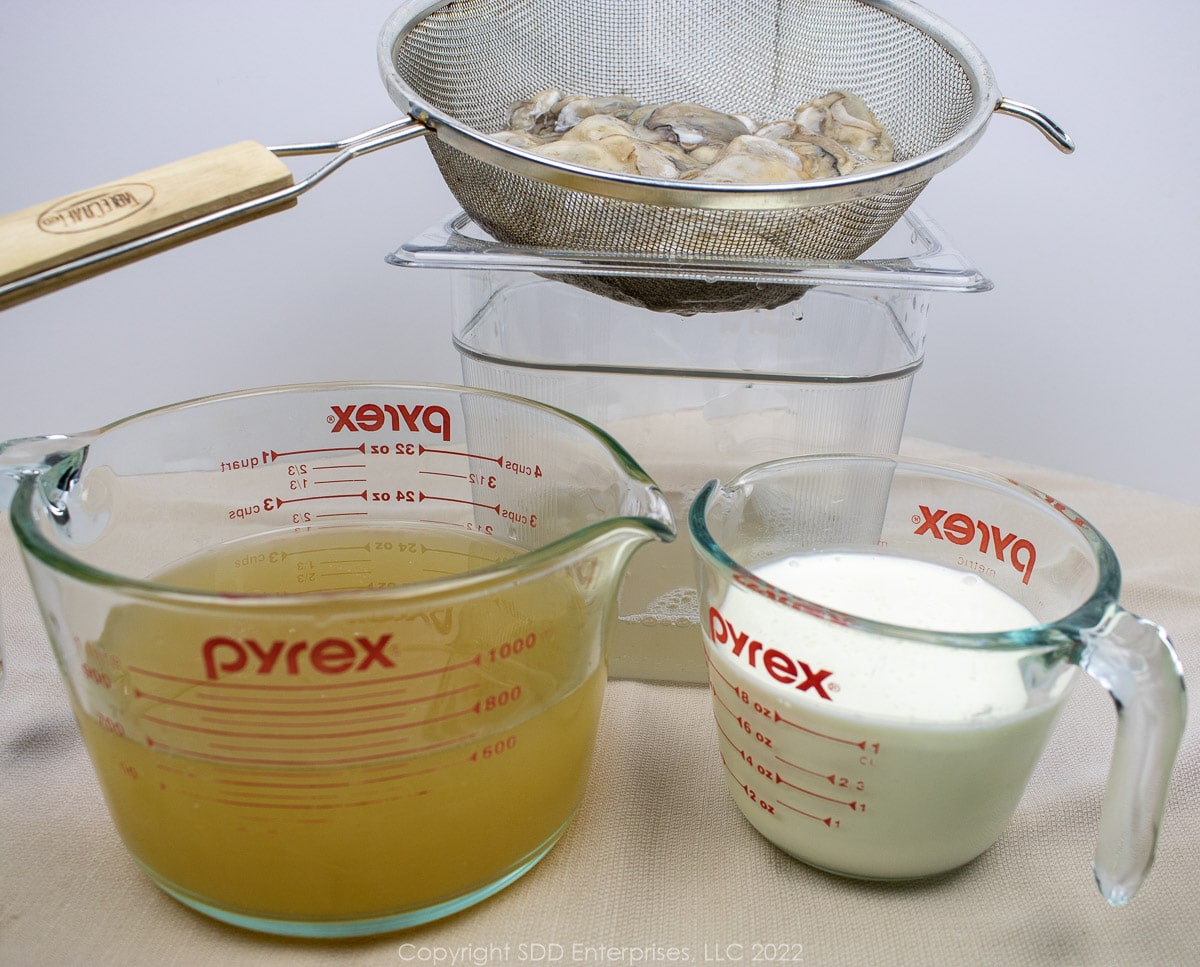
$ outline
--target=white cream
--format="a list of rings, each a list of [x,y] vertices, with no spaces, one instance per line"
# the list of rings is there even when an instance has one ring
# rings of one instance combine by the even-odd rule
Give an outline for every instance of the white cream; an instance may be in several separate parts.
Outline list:
[[[992,844],[1006,825],[1049,734],[1068,676],[1061,682],[1052,702],[1030,706],[1021,665],[1032,653],[930,645],[867,632],[734,584],[703,620],[717,722],[732,795],[755,827],[784,850],[814,865],[856,876],[890,878],[930,875],[966,863]],[[973,573],[882,554],[826,553],[789,558],[754,568],[760,579],[805,601],[890,624],[945,631],[980,632],[1025,628],[1037,623],[1027,609]]]

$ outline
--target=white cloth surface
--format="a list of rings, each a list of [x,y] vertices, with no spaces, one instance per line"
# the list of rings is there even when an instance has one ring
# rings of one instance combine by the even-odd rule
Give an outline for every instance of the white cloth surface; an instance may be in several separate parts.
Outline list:
[[[7,521],[0,532],[0,589],[8,679],[0,696],[0,966],[86,967],[440,963],[660,963],[854,965],[1177,965],[1200,962],[1200,904],[1195,890],[1200,864],[1200,742],[1192,715],[1172,784],[1155,867],[1130,907],[1109,909],[1092,882],[1090,864],[1115,721],[1111,701],[1087,679],[1074,692],[1011,824],[995,846],[963,869],[934,879],[898,885],[856,882],[815,872],[778,851],[751,829],[725,791],[706,688],[610,682],[587,796],[564,838],[536,869],[488,901],[443,921],[408,931],[352,941],[302,941],[273,938],[222,925],[184,907],[154,887],[128,855],[114,832],[74,723]],[[917,441],[906,441],[905,452],[1001,472],[1047,491],[1087,517],[1113,543],[1124,572],[1123,604],[1170,631],[1186,671],[1200,666],[1200,507],[1093,481]]]

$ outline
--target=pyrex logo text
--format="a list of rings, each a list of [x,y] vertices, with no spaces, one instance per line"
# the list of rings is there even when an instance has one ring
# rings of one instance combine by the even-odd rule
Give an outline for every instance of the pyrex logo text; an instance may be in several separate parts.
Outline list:
[[[833,701],[823,684],[834,673],[824,669],[815,671],[806,663],[792,657],[776,648],[766,646],[759,640],[750,638],[749,633],[738,631],[734,626],[716,607],[710,607],[708,615],[710,637],[713,642],[731,645],[731,655],[740,658],[753,669],[760,666],[770,677],[781,684],[792,685],[799,691],[812,691],[822,699]]]
[[[373,432],[385,429],[398,433],[403,427],[412,432],[418,432],[422,429],[440,435],[444,441],[449,441],[451,436],[451,420],[449,412],[443,406],[438,406],[366,403],[343,406],[333,405],[328,420],[332,425],[331,432]]]
[[[926,505],[919,505],[920,514],[913,517],[913,522],[917,524],[914,535],[928,535],[938,540],[947,540],[962,547],[972,543],[978,538],[979,553],[987,554],[990,550],[999,561],[1008,563],[1021,575],[1022,583],[1028,584],[1036,561],[1036,549],[1029,540],[1019,538],[1011,532],[1002,536],[1000,528],[980,520],[975,520],[963,513],[950,513],[943,509],[932,511]]]
[[[392,635],[386,633],[376,641],[356,635],[352,642],[339,638],[325,638],[311,645],[303,640],[289,643],[285,640],[277,640],[265,645],[254,640],[217,636],[207,639],[201,648],[206,677],[211,680],[246,669],[252,659],[251,671],[261,675],[270,674],[278,668],[278,674],[299,675],[302,668],[310,667],[323,674],[341,674],[352,671],[362,671],[374,666],[394,668],[394,662],[383,652]]]

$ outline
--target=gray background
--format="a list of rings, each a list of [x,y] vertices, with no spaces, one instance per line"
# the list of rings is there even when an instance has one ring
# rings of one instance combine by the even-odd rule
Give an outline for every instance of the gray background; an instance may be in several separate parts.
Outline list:
[[[1200,12],[1186,0],[1153,0],[1149,3],[939,0],[927,4],[969,36],[987,56],[1007,97],[1037,105],[1073,135],[1080,150],[1066,158],[1019,120],[996,117],[979,146],[933,182],[918,203],[997,284],[990,294],[935,296],[930,317],[926,364],[916,380],[906,431],[910,434],[1199,502],[1196,274],[1200,217],[1195,171],[1200,135],[1192,119],[1200,92],[1195,50]],[[449,280],[444,274],[389,267],[383,256],[455,208],[425,147],[415,142],[357,160],[302,199],[299,208],[195,243],[0,314],[0,438],[86,429],[150,406],[214,392],[282,382],[343,379],[461,379],[448,334]],[[0,211],[13,211],[246,137],[270,144],[341,138],[398,116],[378,79],[373,46],[393,0],[220,0],[184,5],[138,0],[95,3],[6,0],[0,30]]]

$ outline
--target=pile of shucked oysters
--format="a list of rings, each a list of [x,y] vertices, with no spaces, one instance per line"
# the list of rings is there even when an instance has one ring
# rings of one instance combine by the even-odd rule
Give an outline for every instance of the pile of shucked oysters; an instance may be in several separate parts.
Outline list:
[[[493,134],[494,138],[546,157],[591,168],[659,179],[677,179],[720,184],[774,184],[833,178],[887,164],[895,158],[892,139],[860,97],[836,90],[798,107],[792,118],[763,122],[689,103],[645,104],[626,96],[585,97],[548,89],[511,108],[507,129]]]

